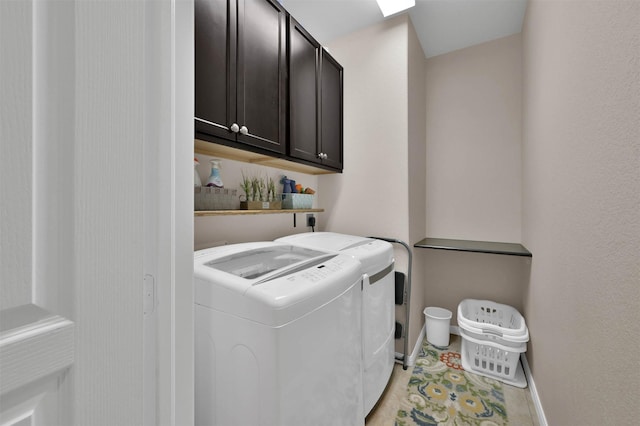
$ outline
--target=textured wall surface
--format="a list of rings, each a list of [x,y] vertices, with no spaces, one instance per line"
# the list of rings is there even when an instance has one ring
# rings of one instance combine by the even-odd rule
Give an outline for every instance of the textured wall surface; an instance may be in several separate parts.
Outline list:
[[[376,231],[376,235],[406,239],[408,230],[407,189],[408,137],[407,32],[408,18],[398,17],[367,28],[334,41],[329,45],[329,50],[344,67],[344,174],[320,176],[320,201],[332,209],[327,215],[327,229],[338,232],[369,233]]]
[[[409,244],[412,245],[426,236],[425,220],[426,202],[426,147],[425,143],[426,133],[424,118],[426,113],[425,80],[425,63],[421,46],[411,21],[408,27],[408,82],[409,86],[408,97],[408,138],[409,142],[408,153],[409,229]],[[410,336],[415,339],[422,328],[424,321],[423,311],[426,303],[425,298],[425,263],[419,261],[417,253],[420,249],[413,248],[414,266],[412,270],[412,284]],[[408,343],[413,345],[416,340],[412,340]],[[413,347],[409,347],[407,351],[412,351]]]
[[[431,58],[426,61],[426,93],[427,194],[426,221],[427,233],[431,237],[493,241],[521,242],[521,36],[517,34]]]
[[[512,306],[522,312],[522,297],[531,261],[525,257],[478,253],[423,249],[419,249],[416,254],[418,261],[425,264],[425,305],[442,307],[452,311],[451,325],[457,325],[457,307],[461,301],[468,298],[477,299],[486,299]]]
[[[425,218],[426,236],[458,239],[521,242],[521,36],[517,34],[435,57],[426,60],[426,212]],[[456,324],[457,305],[465,298],[487,299],[521,308],[524,274],[528,269],[528,260],[510,256],[418,249],[417,260],[425,265],[425,305],[442,307],[453,311],[452,324]]]
[[[424,191],[423,142],[421,123],[409,106],[423,110],[423,93],[421,81],[413,84],[423,72],[421,64],[415,63],[417,37],[408,18],[405,14],[333,41],[329,47],[331,52],[345,68],[345,113],[344,117],[345,171],[340,175],[320,176],[321,201],[332,209],[326,215],[328,230],[339,232],[386,237],[402,240],[412,246],[421,230],[419,225],[412,226],[412,219],[421,218],[424,209],[422,201]],[[408,353],[412,351],[424,321],[422,314],[422,265],[414,263],[412,286],[416,293],[411,301]],[[407,250],[395,244],[396,270],[407,272]],[[397,320],[404,323],[405,313],[403,308],[397,308],[396,313]],[[403,340],[396,340],[396,351],[403,352]],[[419,193],[416,200],[412,200],[412,189]]]
[[[640,1],[530,1],[523,33],[523,196],[523,242],[533,253],[530,282],[524,296],[524,312],[531,334],[529,357],[535,381],[549,425],[636,425],[640,414],[640,308],[640,20]]]

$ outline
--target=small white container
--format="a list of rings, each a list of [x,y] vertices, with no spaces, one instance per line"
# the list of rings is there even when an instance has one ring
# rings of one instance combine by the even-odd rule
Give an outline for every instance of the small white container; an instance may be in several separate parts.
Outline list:
[[[452,316],[452,312],[446,309],[437,307],[428,307],[424,309],[426,328],[426,337],[428,342],[437,347],[442,348],[449,346],[450,334],[449,327],[450,329],[450,321]]]

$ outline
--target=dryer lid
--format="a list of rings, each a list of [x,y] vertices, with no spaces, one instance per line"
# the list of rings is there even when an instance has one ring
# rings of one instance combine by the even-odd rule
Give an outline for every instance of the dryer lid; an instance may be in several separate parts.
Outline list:
[[[298,245],[304,247],[313,249],[338,252],[350,255],[361,262],[364,274],[372,275],[385,269],[394,262],[393,255],[393,248],[391,244],[385,241],[377,239],[331,232],[311,232],[292,235],[275,240],[279,242]]]
[[[331,232],[308,232],[288,236],[275,240],[281,242],[293,243],[324,250],[341,251],[348,250],[363,245],[368,244],[376,240],[370,238]]]

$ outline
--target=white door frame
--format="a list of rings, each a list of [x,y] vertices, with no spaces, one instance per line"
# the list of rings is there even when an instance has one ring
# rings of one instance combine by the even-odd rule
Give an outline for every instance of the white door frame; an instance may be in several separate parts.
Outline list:
[[[161,10],[148,8],[147,20],[148,38],[158,51],[147,56],[148,78],[147,112],[156,111],[158,115],[148,114],[149,120],[145,125],[148,130],[145,152],[152,164],[158,164],[157,171],[150,167],[146,174],[148,188],[162,188],[156,195],[157,199],[145,200],[149,212],[156,211],[155,234],[151,228],[145,243],[147,252],[152,254],[148,265],[155,269],[155,283],[157,291],[157,361],[158,365],[157,388],[157,424],[186,425],[194,423],[193,319],[193,292],[192,287],[193,265],[193,168],[192,164],[194,132],[194,0],[163,0]],[[158,110],[161,99],[171,101]]]

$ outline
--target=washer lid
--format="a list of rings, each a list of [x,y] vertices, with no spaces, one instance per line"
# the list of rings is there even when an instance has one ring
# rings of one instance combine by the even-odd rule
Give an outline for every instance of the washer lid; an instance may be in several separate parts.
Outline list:
[[[194,266],[195,303],[270,326],[280,326],[303,316],[339,297],[361,280],[360,263],[350,256],[293,246],[289,244],[269,242],[267,243],[250,243],[218,247],[195,253]]]
[[[221,271],[243,278],[250,280],[263,277],[268,274],[285,269],[295,264],[303,262],[323,256],[327,253],[306,248],[288,245],[279,245],[277,246],[268,246],[250,249],[234,253],[205,262],[203,265]]]
[[[287,236],[276,240],[276,242],[284,242],[297,245],[308,248],[315,249],[332,251],[350,255],[354,257],[362,263],[363,272],[370,275],[374,274],[389,266],[393,261],[393,248],[391,244],[385,241],[376,239],[331,232],[310,232]]]

